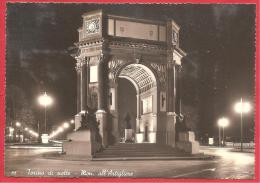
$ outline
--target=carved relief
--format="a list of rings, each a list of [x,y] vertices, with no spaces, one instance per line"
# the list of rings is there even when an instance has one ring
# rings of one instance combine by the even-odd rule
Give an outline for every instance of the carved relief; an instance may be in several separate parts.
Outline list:
[[[116,79],[116,75],[121,66],[124,64],[124,61],[119,59],[113,59],[108,63],[109,75],[109,79],[113,80],[114,82]]]
[[[158,75],[160,84],[163,85],[166,83],[166,74],[167,68],[165,64],[163,64],[151,63],[151,65],[156,71]]]
[[[90,59],[90,65],[98,65],[98,64],[100,61],[101,57],[99,55],[97,56],[92,56]]]
[[[84,65],[88,62],[89,62],[90,58],[89,57],[81,58],[83,57],[79,58],[76,58],[77,61],[76,64],[75,68],[77,72],[78,70],[78,72],[82,70],[81,69],[83,66]]]
[[[85,31],[87,35],[90,34],[98,33],[100,28],[99,23],[100,25],[99,21],[100,22],[99,18],[97,18],[95,19],[86,21],[86,29]]]
[[[166,50],[166,46],[157,44],[138,43],[130,41],[125,42],[123,41],[112,41],[109,43],[109,47],[112,48],[123,48],[121,49],[130,48],[134,49],[151,50],[164,51]]]
[[[172,43],[173,45],[177,45],[178,43],[178,33],[175,31],[173,31],[172,36]]]

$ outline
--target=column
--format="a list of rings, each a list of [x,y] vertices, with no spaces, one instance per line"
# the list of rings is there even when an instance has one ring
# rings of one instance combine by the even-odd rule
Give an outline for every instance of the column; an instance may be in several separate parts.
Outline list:
[[[88,100],[88,95],[89,91],[88,93],[89,79],[89,62],[90,58],[88,57],[86,57],[82,60],[81,65],[81,70],[80,77],[81,89],[80,87],[81,95],[81,103],[80,107],[81,111],[85,111],[87,110]]]
[[[120,124],[119,120],[118,105],[118,85],[115,81],[115,86],[114,84],[115,88],[115,108],[116,114],[115,112],[116,116],[115,114],[116,118],[116,122],[115,131],[117,142],[120,142],[120,139],[119,130],[120,132],[119,127],[119,122]]]
[[[176,107],[176,112],[179,116],[181,113],[181,67],[179,64],[176,69],[177,70],[176,75],[176,104],[175,109]]]
[[[176,91],[176,72],[175,63],[171,57],[171,59],[167,65],[167,115],[166,134],[166,144],[170,146],[175,147],[175,137],[176,131],[175,133],[176,114]]]
[[[90,78],[89,80],[90,76],[90,67],[89,63],[90,61],[90,57],[87,57],[86,60],[86,68],[85,66],[86,72],[86,76],[85,74],[86,78],[85,82],[86,84],[86,106],[85,104],[87,110],[87,107],[89,107],[89,96],[90,98],[89,93],[90,93],[89,90],[89,84]]]
[[[98,55],[98,109],[96,113],[97,123],[98,121],[99,127],[99,131],[102,138],[102,143],[103,147],[106,147],[108,144],[108,139],[107,122],[107,114],[105,110],[105,95],[104,97],[105,91],[106,89],[104,84],[105,74],[105,69],[104,65],[105,63],[105,59],[103,54],[102,53],[99,57]]]
[[[81,96],[80,95],[80,86],[81,88],[80,83],[80,73],[81,73],[79,69],[77,69],[76,73],[77,71],[76,75],[77,73],[77,113],[79,113],[81,109],[81,108],[80,105],[81,107],[80,100]]]
[[[181,73],[181,65],[176,65],[176,99],[175,106],[177,118],[176,119],[176,124],[175,129],[176,133],[175,138],[176,141],[180,141],[179,140],[178,134],[183,130],[183,125],[185,124],[182,124],[181,113],[181,87],[180,89],[181,85],[181,79],[180,81],[181,77],[180,75]]]
[[[75,116],[75,130],[79,129],[81,126],[81,114],[80,114],[82,106],[82,89],[81,91],[82,85],[82,63],[80,58],[77,58],[77,61],[75,69],[76,69],[77,75],[77,114]]]
[[[138,94],[136,95],[137,99],[137,108],[136,123],[136,133],[139,133],[140,131],[140,95]]]
[[[99,59],[98,64],[98,89],[99,87],[98,92],[98,110],[104,110],[105,106],[104,93],[104,56],[102,55],[97,59]]]
[[[175,107],[176,95],[176,71],[175,64],[173,62],[169,62],[167,65],[167,111],[170,112],[174,112],[176,111]]]
[[[81,86],[80,90],[81,96],[80,101],[81,99],[81,105],[80,107],[81,111],[85,111],[86,107],[85,109],[86,100],[85,95],[86,97],[86,65],[85,60],[82,60],[81,71],[80,76]]]

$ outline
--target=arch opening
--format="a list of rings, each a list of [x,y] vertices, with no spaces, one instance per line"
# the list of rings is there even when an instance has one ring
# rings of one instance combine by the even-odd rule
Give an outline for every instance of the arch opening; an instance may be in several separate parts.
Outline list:
[[[156,79],[154,73],[147,67],[141,64],[129,64],[122,69],[119,75],[119,78],[125,78],[129,80],[129,81],[133,83],[139,93],[145,92],[146,91],[154,87],[156,87]]]
[[[140,64],[129,64],[123,68],[120,72],[118,76],[118,94],[119,122],[118,120],[120,134],[120,138],[126,142],[130,141],[138,143],[156,143],[157,121],[157,85],[156,78],[154,74],[147,66]],[[136,89],[135,90],[136,95],[135,99],[131,96],[133,92],[130,90],[129,86],[122,87],[122,80],[132,83],[132,87]],[[129,130],[126,126],[128,118],[131,119],[130,121],[134,120],[134,126],[132,122],[131,122],[132,126]],[[128,102],[121,102],[125,100],[128,100]],[[125,129],[122,129],[122,126],[125,126]],[[136,104],[133,107],[133,102]],[[125,97],[121,97],[125,94]],[[134,113],[133,110],[137,110]]]

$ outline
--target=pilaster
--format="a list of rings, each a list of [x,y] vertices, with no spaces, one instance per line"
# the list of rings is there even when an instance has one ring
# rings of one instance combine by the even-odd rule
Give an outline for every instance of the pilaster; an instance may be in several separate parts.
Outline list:
[[[176,117],[176,113],[172,112],[168,112],[167,114],[166,129],[166,144],[170,146],[175,147],[175,138],[176,130],[175,132]]]
[[[108,138],[107,119],[107,115],[106,108],[107,110],[106,103],[106,96],[108,87],[105,84],[107,75],[106,77],[106,60],[106,58],[104,54],[102,52],[99,57],[98,55],[98,109],[96,113],[96,116],[99,127],[99,132],[102,138],[102,144],[105,148],[108,144]]]

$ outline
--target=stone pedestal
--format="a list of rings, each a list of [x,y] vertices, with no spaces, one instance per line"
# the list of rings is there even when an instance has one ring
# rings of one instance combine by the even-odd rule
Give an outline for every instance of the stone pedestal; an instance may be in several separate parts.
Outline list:
[[[186,131],[188,132],[182,132],[178,134],[179,136],[179,141],[185,142],[189,141],[190,142],[194,142],[195,140],[195,136],[194,132],[190,131]]]
[[[68,141],[64,142],[63,145],[63,150],[66,154],[67,155],[78,155],[86,157],[91,157],[92,153],[91,142],[91,135],[90,130],[86,130],[80,130],[72,133],[67,136]]]
[[[156,132],[149,132],[148,139],[149,139],[149,143],[156,143]]]
[[[194,154],[198,154],[199,152],[199,144],[196,140],[195,142],[195,137],[194,132],[190,131],[186,131],[188,132],[181,132],[177,135],[179,135],[179,140],[176,145],[177,145],[177,148],[187,153]]]
[[[144,141],[144,134],[142,133],[136,133],[135,138],[136,143],[143,143]]]
[[[125,142],[129,142],[133,141],[133,129],[125,129]]]
[[[79,129],[81,126],[81,122],[82,118],[81,113],[79,113],[75,115],[75,130],[74,128],[75,131]]]
[[[107,123],[106,125],[107,119],[107,115],[105,111],[103,110],[99,110],[96,112],[96,116],[97,122],[99,126],[99,132],[101,136],[102,140],[102,143],[103,147],[107,147],[108,143],[108,138]]]
[[[175,113],[172,112],[168,112],[167,114],[166,129],[166,145],[168,145],[172,147],[175,147],[175,129],[176,117]]]

